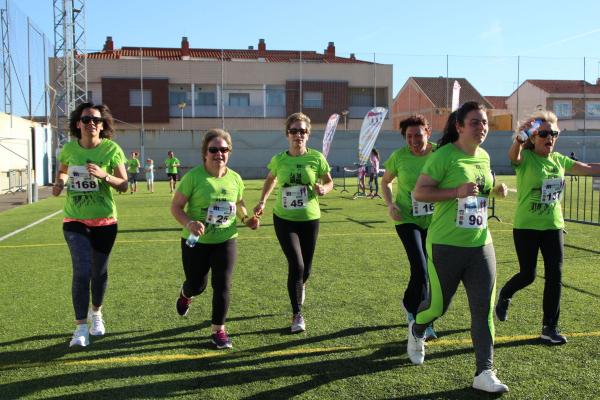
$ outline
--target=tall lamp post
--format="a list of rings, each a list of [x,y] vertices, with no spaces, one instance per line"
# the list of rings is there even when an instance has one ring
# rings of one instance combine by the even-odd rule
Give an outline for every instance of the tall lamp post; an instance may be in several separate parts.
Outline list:
[[[177,105],[181,112],[181,130],[185,129],[184,128],[183,123],[183,117],[184,109],[185,109],[187,105],[186,102],[182,101]]]
[[[349,111],[347,110],[345,110],[340,113],[343,117],[344,119],[344,123],[345,129],[347,132],[347,117],[349,113]]]

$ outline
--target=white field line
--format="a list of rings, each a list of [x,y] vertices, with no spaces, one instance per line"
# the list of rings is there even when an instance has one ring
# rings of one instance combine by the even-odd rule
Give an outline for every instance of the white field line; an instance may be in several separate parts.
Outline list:
[[[26,226],[16,230],[8,234],[1,237],[0,238],[0,242],[1,242],[21,232],[41,223],[53,217],[63,211],[61,209],[45,217]]]

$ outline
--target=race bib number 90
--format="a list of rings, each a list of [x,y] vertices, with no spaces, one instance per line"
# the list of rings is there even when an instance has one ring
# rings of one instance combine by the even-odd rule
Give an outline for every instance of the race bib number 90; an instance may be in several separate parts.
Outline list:
[[[458,206],[456,224],[458,227],[470,229],[483,229],[487,227],[488,214],[487,213],[487,198],[483,197],[470,196],[458,199]]]
[[[68,166],[69,184],[69,190],[82,192],[99,191],[99,184],[97,178],[91,175],[87,170],[85,166]]]
[[[306,185],[299,185],[295,186],[286,187],[282,188],[282,205],[284,209],[303,209],[307,207],[308,203],[308,193]]]
[[[416,201],[411,191],[412,211],[412,215],[415,216],[423,216],[433,214],[434,210],[434,203],[428,203]]]
[[[551,204],[560,201],[562,191],[564,187],[564,180],[561,178],[556,178],[552,179],[545,179],[542,184],[541,191],[541,204]]]
[[[222,201],[217,201],[209,206],[208,208],[206,220],[207,223],[215,225],[224,225],[232,220],[236,213],[236,204],[232,202]]]

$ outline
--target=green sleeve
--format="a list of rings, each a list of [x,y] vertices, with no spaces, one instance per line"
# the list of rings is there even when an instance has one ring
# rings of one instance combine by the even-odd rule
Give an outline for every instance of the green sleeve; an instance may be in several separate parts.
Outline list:
[[[384,163],[383,165],[387,173],[393,175],[391,176],[396,176],[397,167],[396,163],[397,157],[395,157],[395,151]]]
[[[442,152],[434,152],[427,160],[422,170],[422,173],[429,176],[429,177],[438,182],[442,182],[446,174],[447,169],[446,164],[446,160],[442,156]]]
[[[320,170],[319,173],[319,177],[321,177],[325,175],[330,172],[331,168],[326,159],[322,153],[319,153],[320,157],[320,167],[319,165]]]
[[[192,174],[188,172],[188,173],[183,176],[180,183],[177,188],[177,191],[183,194],[186,198],[190,198],[192,194],[194,185],[193,178],[193,174]]]
[[[273,156],[267,167],[273,176],[277,176],[277,170],[278,158],[276,154],[275,156]]]

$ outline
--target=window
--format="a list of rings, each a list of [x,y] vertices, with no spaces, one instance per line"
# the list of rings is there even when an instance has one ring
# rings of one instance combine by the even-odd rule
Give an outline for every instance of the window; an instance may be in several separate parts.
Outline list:
[[[187,87],[179,86],[169,86],[169,105],[175,106],[183,102],[191,106],[190,94]]]
[[[249,99],[249,93],[230,93],[229,96],[229,106],[242,107],[248,107],[250,102]]]
[[[129,92],[129,106],[142,106],[142,91],[138,89],[131,89]],[[143,107],[152,107],[152,99],[151,90],[143,90]]]
[[[586,102],[586,118],[599,119],[600,119],[600,101],[590,101]]]
[[[373,100],[373,91],[365,88],[351,88],[350,91],[350,106],[359,107],[372,107],[374,103]]]
[[[196,105],[201,106],[207,106],[216,105],[216,94],[213,92],[197,92],[196,95]]]
[[[285,106],[285,92],[284,88],[278,88],[272,87],[266,89],[266,94],[267,106]]]
[[[323,106],[323,96],[322,92],[312,92],[308,91],[303,93],[303,107],[306,108],[322,108]]]
[[[572,116],[572,102],[569,100],[555,100],[553,104],[554,104],[554,112],[557,116],[559,118],[571,118]]]

